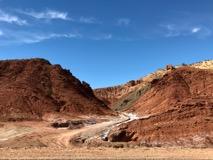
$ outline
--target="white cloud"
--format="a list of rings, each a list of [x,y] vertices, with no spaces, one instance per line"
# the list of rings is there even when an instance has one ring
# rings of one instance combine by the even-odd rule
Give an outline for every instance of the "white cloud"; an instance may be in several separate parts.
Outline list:
[[[66,12],[62,12],[54,10],[46,10],[41,12],[31,11],[33,10],[29,11],[25,11],[19,10],[19,14],[20,13],[33,17],[37,19],[55,19],[68,20],[72,20],[72,19],[68,17],[68,13]]]
[[[12,15],[6,13],[1,10],[0,11],[0,21],[3,22],[4,22],[12,24],[13,23],[19,25],[27,25],[27,21],[20,18],[16,16]]]
[[[27,32],[21,31],[23,32],[17,31],[6,30],[4,34],[4,37],[0,38],[0,45],[20,44],[27,44],[38,43],[47,40],[53,39],[66,38],[70,39],[77,38],[81,38],[81,35],[78,33],[62,33],[64,34],[58,33],[45,33]]]
[[[121,18],[117,20],[117,25],[122,26],[128,26],[130,24],[131,20],[128,18]]]
[[[194,33],[196,33],[200,31],[202,29],[198,27],[194,27],[196,28],[192,28],[191,32]]]
[[[89,24],[101,23],[97,21],[96,18],[92,17],[80,17],[79,22]]]
[[[212,35],[212,33],[211,29],[207,28],[206,26],[200,25],[198,26],[200,27],[193,27],[193,25],[185,24],[180,24],[182,25],[176,24],[167,24],[165,25],[160,25],[163,30],[163,34],[164,36],[169,38],[170,37],[188,36],[195,36],[197,38],[204,38]]]
[[[21,41],[24,43],[29,43],[27,44],[34,43],[38,43],[46,40],[60,38],[77,38],[81,36],[78,34],[73,34],[71,33],[67,34],[63,34],[51,33],[49,34],[27,34],[25,37],[21,38]]]
[[[86,16],[77,17],[74,19],[70,17],[69,18],[68,12],[63,12],[49,9],[42,11],[39,12],[34,10],[21,10],[19,9],[15,11],[19,12],[18,13],[33,17],[33,18],[38,19],[44,19],[51,20],[56,19],[72,21],[80,23],[91,24],[101,24],[100,20],[99,22],[95,17],[84,17]]]

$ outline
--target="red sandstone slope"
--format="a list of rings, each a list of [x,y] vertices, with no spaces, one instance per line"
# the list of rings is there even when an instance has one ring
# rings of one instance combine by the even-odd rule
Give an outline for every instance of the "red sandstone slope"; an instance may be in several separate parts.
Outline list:
[[[204,70],[188,67],[181,67],[165,75],[162,79],[154,80],[152,83],[151,89],[140,98],[138,100],[133,106],[131,110],[136,112],[142,115],[153,114],[161,113],[174,108],[178,105],[190,101],[210,101],[213,97],[213,70]]]
[[[88,84],[84,82],[81,82],[76,78],[67,70],[62,69],[60,65],[51,65],[48,61],[41,59],[33,59],[29,60],[18,60],[0,61],[0,120],[23,120],[21,119],[29,120],[42,119],[42,116],[47,113],[64,113],[72,115],[87,114],[104,114],[111,113],[110,109],[101,101],[95,97],[92,90]]]
[[[144,118],[127,123],[120,126],[111,131],[109,138],[112,141],[134,141],[146,145],[156,146],[169,145],[191,146],[202,147],[213,147],[213,70],[204,70],[188,67],[182,67],[168,73],[161,79],[153,81],[152,84],[151,89],[138,99],[131,109],[131,111],[135,112],[141,116],[145,116]]]
[[[94,91],[95,94],[98,98],[103,100],[108,103],[111,108],[115,110],[124,110],[131,107],[134,102],[150,88],[150,84],[152,80],[162,78],[166,73],[174,68],[172,65],[167,65],[166,69],[160,69],[138,80],[132,80],[125,84],[112,87],[96,89]],[[203,61],[191,64],[189,66],[194,68],[207,69],[213,69],[213,60],[206,60],[208,61]],[[183,64],[180,66],[175,66],[175,68],[178,68],[184,65],[184,66],[187,64]]]
[[[126,84],[110,87],[95,89],[94,92],[97,97],[102,100],[106,102],[112,109],[122,111],[120,110],[124,110],[127,108],[131,107],[131,105],[134,101],[138,99],[140,95],[144,93],[145,91],[149,89],[149,86],[152,80],[162,78],[166,73],[175,68],[171,65],[166,65],[168,66],[164,69],[159,69],[155,72],[151,73],[144,77],[137,80],[132,80],[126,83]]]

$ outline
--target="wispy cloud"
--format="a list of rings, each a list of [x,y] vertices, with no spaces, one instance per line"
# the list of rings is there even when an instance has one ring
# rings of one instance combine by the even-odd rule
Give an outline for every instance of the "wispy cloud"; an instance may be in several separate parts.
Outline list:
[[[163,33],[165,37],[175,37],[180,36],[180,29],[177,29],[176,25],[172,24],[164,24],[166,25],[162,24],[164,25],[160,25],[164,30],[166,32]]]
[[[88,39],[90,39],[99,41],[100,40],[109,40],[113,38],[112,34],[101,34],[99,35],[93,36]]]
[[[67,21],[71,21],[79,23],[90,24],[101,24],[101,23],[98,19],[94,17],[90,17],[82,16],[76,17],[74,18],[69,16],[68,12],[63,12],[55,10],[49,9],[41,11],[38,12],[38,11],[28,9],[28,10],[17,9],[16,12],[20,13],[18,14],[23,14],[34,18],[37,19],[42,19],[51,20],[58,19]]]
[[[108,35],[104,35],[103,38],[103,39],[107,40],[112,39],[112,34],[106,34]]]
[[[160,25],[163,30],[163,34],[164,36],[169,38],[170,37],[190,36],[196,36],[198,38],[204,38],[208,37],[212,35],[212,33],[211,29],[205,26],[201,25],[197,25],[183,24],[181,25],[177,24],[173,24],[169,23],[171,24],[166,24]]]
[[[29,34],[22,38],[21,39],[23,43],[29,43],[27,44],[33,43],[37,43],[47,40],[51,39],[64,38],[79,38],[80,36],[79,34],[75,34],[71,33],[66,34],[50,33],[48,34]]]
[[[100,23],[96,18],[92,17],[82,17],[84,16],[80,17],[79,21],[80,23],[91,24],[95,24]]]
[[[98,34],[97,32],[97,35],[83,35],[79,33],[53,33],[29,32],[17,31],[19,32],[8,30],[3,33],[2,31],[0,31],[0,35],[2,33],[4,34],[1,36],[0,37],[0,46],[10,45],[19,44],[31,44],[38,43],[49,40],[53,39],[57,40],[58,39],[83,39],[81,38],[97,41],[111,40],[113,38],[112,34]]]
[[[9,23],[12,24],[23,25],[27,25],[27,21],[22,19],[18,17],[4,12],[5,11],[0,10],[0,21],[3,22]]]
[[[70,39],[81,38],[81,34],[77,33],[49,33],[33,32],[15,31],[8,30],[4,32],[3,36],[0,37],[0,45],[20,44],[27,44],[38,43],[47,40],[54,39],[65,38]]]
[[[131,20],[128,18],[121,18],[117,20],[117,25],[122,26],[128,26],[130,24]]]
[[[55,19],[68,20],[72,20],[69,16],[68,18],[68,14],[67,12],[63,12],[54,10],[49,10],[49,9],[44,11],[38,12],[32,10],[26,11],[22,10],[18,10],[18,12],[32,17],[38,19],[50,19],[48,20]]]

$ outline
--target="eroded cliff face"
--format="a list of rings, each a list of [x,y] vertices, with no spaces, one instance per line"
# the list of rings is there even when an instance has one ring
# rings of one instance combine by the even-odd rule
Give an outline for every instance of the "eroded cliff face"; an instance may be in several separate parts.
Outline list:
[[[41,120],[44,115],[48,113],[66,114],[68,115],[97,114],[101,115],[111,113],[111,111],[102,101],[95,97],[93,91],[87,83],[79,81],[69,70],[62,69],[61,65],[52,65],[47,61],[43,59],[32,59],[28,60],[16,60],[0,61],[0,120]]]
[[[159,79],[152,81],[150,89],[133,104],[129,110],[144,118],[127,123],[113,129],[109,135],[109,140],[115,142],[119,142],[123,141],[128,142],[135,142],[150,146],[182,146],[205,147],[213,147],[213,70],[209,69],[200,69],[192,67],[180,67],[169,72]]]
[[[135,81],[133,80],[123,85],[111,87],[105,88],[95,89],[94,91],[95,95],[107,103],[107,104],[111,105],[115,103],[124,96],[131,92],[135,90],[139,87],[142,82],[142,80],[139,80]]]
[[[95,89],[94,92],[97,97],[102,100],[112,108],[112,109],[117,110],[125,110],[131,107],[134,102],[139,98],[148,90],[150,89],[151,82],[154,80],[160,79],[161,78],[166,74],[171,71],[175,68],[178,68],[184,66],[189,66],[194,68],[205,69],[213,69],[213,60],[207,60],[209,61],[204,61],[196,63],[189,65],[184,64],[180,66],[176,66],[174,67],[171,65],[167,65],[165,69],[161,69],[142,78],[138,80],[133,80],[123,85],[105,88]]]
[[[119,110],[119,108],[123,110],[122,105],[125,105],[128,101],[128,103],[134,99],[138,97],[136,96],[141,94],[139,93],[142,92],[148,87],[152,80],[160,78],[165,74],[167,73],[167,70],[165,69],[161,69],[163,70],[159,70],[154,73],[152,73],[145,77],[138,80],[132,80],[127,83],[126,84],[112,87],[96,89],[94,91],[95,95],[100,99],[106,102],[112,109]]]

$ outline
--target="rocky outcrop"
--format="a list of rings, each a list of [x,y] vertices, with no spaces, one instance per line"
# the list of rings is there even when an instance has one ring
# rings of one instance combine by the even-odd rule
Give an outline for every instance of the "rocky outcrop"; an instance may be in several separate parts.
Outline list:
[[[170,64],[166,66],[166,70],[171,70],[169,71],[175,70],[175,67],[172,65]]]
[[[64,128],[73,129],[77,129],[82,128],[88,125],[91,125],[96,124],[96,120],[92,119],[84,120],[66,120],[61,119],[57,120],[50,125],[54,128]]]
[[[112,133],[109,135],[108,140],[111,142],[125,142],[134,141],[137,139],[133,138],[135,133],[134,132],[130,132],[124,128],[119,128],[116,130],[114,129]]]
[[[97,114],[101,115],[111,113],[110,109],[100,100],[94,96],[93,90],[90,87],[86,82],[82,82],[72,75],[72,73],[68,70],[63,69],[60,65],[51,65],[47,60],[41,59],[32,59],[28,60],[16,60],[0,61],[0,120],[41,120],[45,114],[49,113],[58,114],[76,115],[89,114]]]

